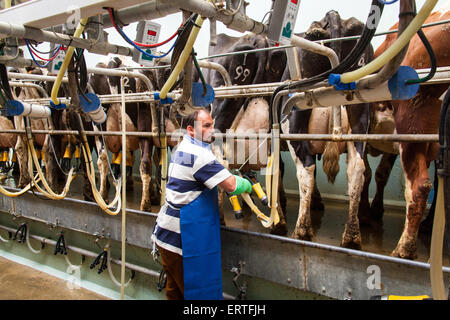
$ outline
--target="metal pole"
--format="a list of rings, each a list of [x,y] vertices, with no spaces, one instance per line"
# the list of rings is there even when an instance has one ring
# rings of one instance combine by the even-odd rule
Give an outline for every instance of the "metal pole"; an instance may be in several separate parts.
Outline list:
[[[121,110],[122,124],[122,164],[121,162],[122,170],[122,208],[122,219],[121,242],[121,258],[122,262],[121,267],[121,300],[124,300],[125,280],[125,260],[126,248],[125,250],[126,242],[126,156],[127,152],[126,145],[126,134],[125,111],[125,101],[124,78],[122,75],[121,80],[121,84],[122,106]]]
[[[379,141],[402,142],[416,142],[420,143],[429,142],[439,142],[438,134],[343,134],[340,136],[336,136],[332,134],[282,134],[279,135],[281,140],[302,141],[302,140],[321,141],[333,141],[337,142],[352,141]],[[223,139],[227,138],[238,139],[271,139],[271,133],[261,134],[253,134],[249,133],[245,134],[237,133],[232,134],[220,133],[216,133],[212,135],[217,139]],[[78,135],[81,133],[76,130],[33,130],[34,135],[35,134],[68,135]],[[94,136],[98,135],[109,136],[120,136],[124,133],[121,131],[106,131],[104,132],[90,131],[83,132],[88,136]],[[157,137],[159,133],[134,131],[132,132],[125,132],[125,136],[152,137]],[[18,130],[12,129],[10,130],[0,130],[0,133],[7,133],[26,134],[25,130]],[[169,137],[182,137],[184,132],[173,132],[165,134]]]

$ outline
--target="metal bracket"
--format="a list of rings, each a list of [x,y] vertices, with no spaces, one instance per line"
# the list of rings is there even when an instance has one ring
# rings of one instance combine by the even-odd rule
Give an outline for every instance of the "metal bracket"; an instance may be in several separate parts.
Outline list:
[[[248,286],[248,283],[245,279],[242,284],[243,285],[239,285],[238,280],[241,274],[241,266],[245,266],[245,262],[239,262],[237,266],[232,267],[230,271],[234,273],[235,275],[232,280],[234,285],[240,293],[235,297],[235,300],[246,300],[246,294]]]

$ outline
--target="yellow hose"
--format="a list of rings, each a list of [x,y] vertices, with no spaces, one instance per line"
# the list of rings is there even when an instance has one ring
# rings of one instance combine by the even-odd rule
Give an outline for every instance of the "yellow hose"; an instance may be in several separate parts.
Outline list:
[[[120,198],[121,194],[121,180],[114,181],[115,189],[116,187],[116,192],[114,200],[108,205],[104,200],[100,194],[96,186],[95,175],[92,158],[89,147],[86,140],[82,145],[82,149],[85,159],[87,159],[88,163],[86,166],[86,174],[90,182],[94,198],[101,209],[110,215],[116,215],[120,212],[121,208],[121,202]],[[115,211],[110,210],[117,202],[117,206]],[[83,135],[83,141],[85,138]]]
[[[382,54],[374,60],[360,69],[342,74],[340,80],[343,83],[349,83],[360,79],[376,71],[382,67],[397,55],[403,47],[405,47],[410,40],[420,28],[439,0],[427,0],[426,2],[416,16],[405,30],[391,46]]]
[[[430,253],[430,279],[432,291],[433,300],[447,300],[446,296],[442,268],[443,243],[445,223],[444,206],[444,179],[439,176],[438,179],[438,186],[435,213],[433,224]]]
[[[160,92],[160,98],[165,100],[168,92],[175,82],[176,81],[192,51],[192,48],[202,25],[203,20],[199,14],[196,20],[185,46],[174,69],[166,82]]]
[[[66,197],[70,187],[71,182],[73,181],[76,176],[74,173],[74,168],[71,168],[68,175],[65,186],[61,194],[56,194],[50,187],[47,182],[41,168],[39,164],[34,146],[33,139],[28,140],[28,169],[33,182],[38,191],[42,193],[49,198],[55,200],[60,200]],[[45,190],[40,187],[37,180],[33,177],[33,162],[35,163],[36,169],[38,173],[37,175],[44,186]],[[32,157],[33,161],[31,161]]]
[[[67,49],[65,58],[63,62],[60,70],[54,83],[51,93],[51,101],[56,105],[60,104],[60,103],[57,96],[63,78],[73,54],[75,48],[73,46],[69,46],[69,48]],[[83,18],[85,19],[81,19],[73,36],[73,38],[79,38],[81,35],[83,31],[88,20],[88,18]]]
[[[17,192],[11,192],[7,190],[2,186],[0,184],[0,193],[4,194],[5,196],[12,197],[17,197],[23,194],[29,190],[31,189],[32,185],[31,181],[28,185],[19,191]],[[2,175],[1,177],[0,175],[0,180],[2,180],[6,178],[7,177],[6,175]],[[40,178],[34,177],[35,181],[38,182],[40,181]]]

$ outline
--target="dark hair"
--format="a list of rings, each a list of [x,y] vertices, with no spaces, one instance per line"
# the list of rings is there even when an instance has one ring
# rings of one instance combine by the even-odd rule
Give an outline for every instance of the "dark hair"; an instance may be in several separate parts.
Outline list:
[[[200,111],[204,111],[209,113],[209,111],[205,108],[202,108],[198,109],[189,115],[185,117],[182,118],[181,123],[181,128],[183,129],[187,129],[188,126],[190,126],[194,127],[194,123],[197,119],[198,115]]]

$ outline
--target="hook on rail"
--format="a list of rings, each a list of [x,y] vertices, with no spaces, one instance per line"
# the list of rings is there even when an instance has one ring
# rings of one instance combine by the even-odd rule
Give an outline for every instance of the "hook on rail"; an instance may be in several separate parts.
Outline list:
[[[95,259],[91,264],[90,267],[90,269],[92,269],[100,263],[100,259],[102,259],[101,265],[100,266],[98,270],[98,274],[102,273],[107,267],[107,263],[108,251],[105,247],[104,249]]]
[[[20,243],[24,243],[26,239],[27,227],[26,223],[22,223],[17,230],[14,235],[13,240],[16,240],[19,233],[20,231],[20,236],[18,242]]]
[[[67,251],[64,236],[62,231],[57,241],[55,246],[54,255],[57,255],[57,253],[60,253],[64,255],[67,255]]]

